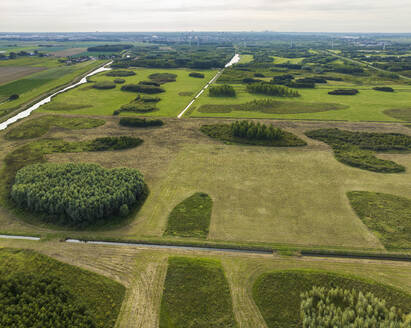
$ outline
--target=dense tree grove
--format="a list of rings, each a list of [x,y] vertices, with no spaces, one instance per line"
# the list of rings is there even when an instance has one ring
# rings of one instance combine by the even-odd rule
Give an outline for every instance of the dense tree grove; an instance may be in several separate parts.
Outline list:
[[[133,148],[139,146],[143,141],[142,139],[134,137],[126,136],[121,136],[117,137],[105,137],[97,138],[89,142],[89,148],[94,151],[117,150],[121,150]]]
[[[121,84],[125,83],[125,79],[117,78],[112,81],[117,84]]]
[[[158,119],[147,120],[146,118],[140,118],[124,117],[120,119],[119,124],[123,126],[132,127],[148,127],[161,126],[165,123],[162,120]]]
[[[202,73],[194,72],[193,72],[189,73],[190,78],[191,77],[198,78],[203,78],[206,76]]]
[[[360,92],[356,89],[339,89],[332,91],[328,92],[329,95],[355,95],[359,93]]]
[[[271,125],[269,127],[264,124],[259,123],[255,124],[253,121],[249,122],[250,121],[237,121],[231,124],[231,130],[233,135],[237,137],[252,139],[271,140],[278,140],[284,137],[284,133],[282,130]]]
[[[162,88],[158,86],[152,85],[143,84],[139,83],[140,84],[128,84],[121,87],[121,91],[137,92],[149,94],[153,94],[162,93],[166,91]]]
[[[364,294],[355,290],[346,290],[339,288],[335,288],[327,289],[323,287],[314,287],[309,291],[301,294],[301,313],[303,321],[303,328],[407,328],[411,326],[404,321],[405,317],[401,312],[394,307],[388,309],[384,300],[378,298],[371,293]]]
[[[236,92],[234,88],[230,85],[224,84],[222,85],[215,85],[210,87],[209,90],[209,96],[214,97],[234,97],[236,96]]]
[[[133,76],[137,74],[133,71],[127,70],[110,70],[110,71],[105,74],[105,75],[113,77],[120,77]]]
[[[14,273],[7,277],[0,277],[0,327],[64,328],[74,327],[93,328],[96,326],[92,317],[88,312],[84,305],[80,304],[70,292],[56,277],[46,277],[38,275],[35,276],[22,273]]]
[[[262,94],[271,96],[286,97],[297,97],[301,95],[296,91],[283,86],[275,85],[267,83],[255,83],[253,84],[248,84],[246,88],[249,93],[258,94]]]
[[[116,87],[116,84],[114,82],[110,81],[100,81],[93,84],[93,88],[100,89],[112,89]]]
[[[130,208],[140,201],[144,194],[145,185],[142,174],[134,169],[125,168],[105,169],[95,164],[79,164],[70,163],[66,164],[36,164],[27,166],[19,170],[16,175],[14,184],[11,191],[11,196],[18,206],[33,211],[50,215],[50,219],[62,224],[78,226],[84,226],[119,213],[120,208],[124,205]]]

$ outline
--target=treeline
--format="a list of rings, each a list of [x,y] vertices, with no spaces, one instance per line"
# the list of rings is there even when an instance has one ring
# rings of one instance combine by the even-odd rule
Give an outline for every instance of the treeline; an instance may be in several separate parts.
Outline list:
[[[303,328],[327,328],[344,327],[361,328],[365,327],[380,328],[404,328],[409,327],[404,314],[399,310],[394,307],[388,308],[385,301],[376,297],[371,293],[364,294],[355,290],[345,290],[337,287],[329,289],[322,287],[314,287],[310,290],[301,294],[301,304],[300,309],[302,317]]]
[[[145,188],[144,179],[140,172],[134,169],[118,168],[107,170],[96,164],[70,164],[37,164],[26,166],[17,172],[11,192],[11,197],[19,207],[35,212],[48,214],[51,221],[60,224],[76,226],[86,226],[114,215],[127,215],[129,210],[142,199]]]
[[[123,126],[132,127],[148,127],[161,126],[165,123],[162,120],[158,119],[147,120],[146,118],[137,118],[125,117],[120,119],[119,124]]]
[[[76,300],[76,297],[55,277],[49,277],[42,275],[33,275],[21,273],[13,273],[5,277],[0,277],[0,307],[1,311],[0,320],[0,327],[39,327],[44,328],[71,327],[96,328],[95,320],[83,304]]]
[[[236,92],[234,88],[231,85],[225,84],[221,85],[214,85],[209,88],[209,96],[214,97],[234,97],[236,96]]]
[[[127,45],[116,44],[112,45],[105,45],[89,47],[87,50],[87,51],[92,52],[118,52],[124,50],[133,48],[133,46],[131,45]]]
[[[137,74],[133,71],[127,70],[112,70],[108,72],[105,75],[113,77],[120,77],[133,76]]]
[[[262,94],[271,96],[286,97],[299,97],[300,95],[298,91],[290,89],[284,86],[270,84],[268,83],[256,83],[252,84],[248,84],[246,88],[246,89],[249,93],[258,94]]]
[[[253,121],[250,122],[245,120],[243,121],[237,121],[231,124],[231,131],[233,135],[237,137],[250,139],[271,140],[278,140],[284,137],[284,132],[280,129],[273,126],[274,125],[267,126],[264,124],[260,124],[259,121],[256,125]]]

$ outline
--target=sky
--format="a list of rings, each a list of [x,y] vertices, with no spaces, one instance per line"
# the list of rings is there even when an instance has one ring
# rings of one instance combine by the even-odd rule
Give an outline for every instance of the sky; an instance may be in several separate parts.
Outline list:
[[[132,32],[147,31],[259,31],[300,32],[360,32],[411,33],[411,0],[223,0],[112,0],[0,0],[0,32],[109,32],[128,31]]]

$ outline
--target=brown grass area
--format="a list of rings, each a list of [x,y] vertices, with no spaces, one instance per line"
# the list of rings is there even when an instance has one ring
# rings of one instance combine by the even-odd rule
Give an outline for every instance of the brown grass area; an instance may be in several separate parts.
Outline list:
[[[64,57],[76,55],[81,53],[87,51],[87,48],[70,48],[68,49],[62,50],[60,51],[52,52],[53,55],[59,57]]]
[[[21,66],[0,66],[0,84],[2,84],[19,79],[28,75],[30,75],[44,70],[48,68],[44,67]]]

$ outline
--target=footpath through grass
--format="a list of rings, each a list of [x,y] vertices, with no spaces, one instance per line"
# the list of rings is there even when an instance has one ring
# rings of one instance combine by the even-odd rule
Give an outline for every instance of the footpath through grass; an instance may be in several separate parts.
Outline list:
[[[380,193],[360,191],[347,192],[347,195],[353,208],[360,218],[369,229],[374,232],[384,245],[387,248],[411,249],[411,200],[406,198],[393,195]]]
[[[405,293],[387,286],[371,281],[361,280],[351,276],[343,276],[328,272],[310,271],[300,271],[281,271],[266,273],[257,278],[253,286],[253,297],[259,309],[269,328],[297,328],[302,327],[302,321],[300,313],[301,293],[311,290],[313,286],[332,288],[338,287],[349,290],[355,289],[364,293],[370,292],[380,298],[385,300],[388,308],[395,306],[403,311],[403,313],[407,313],[411,311],[411,296]]]
[[[196,258],[170,257],[169,262],[161,305],[160,320],[160,328],[181,328],[185,327],[206,328],[224,328],[237,327],[234,317],[230,291],[221,263],[217,260]]]
[[[186,199],[175,207],[168,217],[168,223],[165,235],[186,237],[203,238],[207,237],[209,229],[212,207],[212,199],[205,193],[198,192]]]
[[[17,327],[22,327],[29,323],[31,327],[39,327],[50,328],[67,326],[106,328],[114,327],[125,293],[125,288],[120,284],[100,275],[63,263],[29,250],[4,249],[0,250],[0,279],[5,283],[4,288],[12,284],[13,295],[8,294],[1,299],[2,309],[10,308],[9,304],[13,304],[12,313],[8,318],[8,313],[3,312],[0,321],[5,325],[1,327],[11,327],[16,323],[21,323]],[[56,307],[54,313],[48,313],[48,318],[44,317],[48,308]],[[71,318],[66,316],[71,314]],[[76,319],[81,321],[71,321]]]

